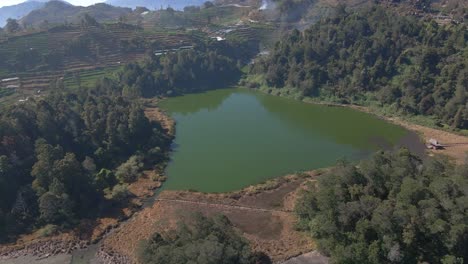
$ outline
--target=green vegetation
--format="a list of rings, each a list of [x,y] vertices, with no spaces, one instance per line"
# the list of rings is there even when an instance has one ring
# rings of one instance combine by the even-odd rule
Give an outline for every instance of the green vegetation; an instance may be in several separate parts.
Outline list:
[[[115,79],[117,73],[123,69],[123,67],[107,67],[105,68],[101,68],[90,70],[78,71],[76,72],[66,73],[64,79],[64,86],[68,89],[77,90],[83,88],[90,88],[94,86],[100,79],[104,78]]]
[[[196,50],[178,51],[159,56],[152,56],[141,65],[133,64],[108,70],[92,70],[73,73],[52,83],[48,95],[43,98],[31,99],[25,103],[7,107],[0,117],[0,233],[3,241],[16,234],[50,224],[66,228],[77,224],[80,219],[100,216],[108,212],[112,206],[125,204],[130,195],[126,185],[137,180],[143,170],[154,166],[158,168],[166,161],[171,139],[158,122],[151,122],[147,119],[139,102],[139,98],[194,92],[217,88],[237,82],[240,74],[238,67],[248,52],[234,52],[230,43],[207,42]],[[77,45],[67,44],[75,50],[81,50],[81,41]],[[76,56],[85,56],[84,49]]]
[[[121,96],[122,88],[108,79],[104,79],[89,89],[82,89],[76,92],[64,92],[61,82],[57,82],[50,95],[42,99],[30,100],[26,103],[9,107],[0,115],[0,240],[6,240],[9,236],[48,224],[66,227],[74,225],[82,218],[99,216],[106,212],[114,202],[122,203],[129,196],[124,184],[136,180],[142,169],[161,164],[167,160],[167,153],[171,139],[157,122],[150,121],[145,117],[142,106],[135,100],[130,100]]]
[[[456,166],[447,160],[440,158],[431,158],[424,162],[404,149],[397,153],[376,153],[372,159],[361,162],[358,166],[342,161],[331,172],[320,177],[317,184],[311,185],[303,195],[296,207],[300,228],[309,232],[324,253],[331,255],[332,263],[453,263],[463,263],[468,257],[468,220],[467,216],[468,204],[468,165]]]
[[[15,90],[14,89],[4,88],[0,88],[0,98],[11,95],[15,93]]]
[[[168,30],[158,30],[146,31],[139,27],[122,23],[106,24],[99,24],[89,16],[85,16],[81,24],[77,25],[64,25],[52,27],[47,30],[21,36],[12,36],[0,42],[0,77],[14,74],[19,75],[26,72],[40,72],[53,75],[53,71],[61,71],[74,72],[97,66],[98,68],[113,67],[121,63],[126,63],[135,54],[143,55],[148,51],[152,50],[172,48],[187,45],[192,45],[198,42],[203,37],[181,31],[177,31],[172,34],[167,34]]]
[[[281,16],[280,18],[281,20],[289,22],[298,21],[303,17],[306,15],[309,10],[309,7],[315,3],[315,0],[274,0],[277,6],[277,10],[279,11]]]
[[[142,64],[129,64],[124,67],[123,71],[119,73],[119,82],[124,86],[123,93],[127,96],[135,96],[150,97],[163,95],[167,96],[184,94],[219,88],[234,84],[239,80],[241,72],[239,68],[242,64],[241,61],[247,59],[252,56],[252,49],[246,48],[244,44],[240,43],[227,43],[208,42],[204,47],[200,47],[196,50],[181,51],[174,53],[169,53],[163,56],[154,56],[149,60]]]
[[[323,100],[331,100],[343,103],[369,104],[376,101],[382,106],[392,106],[393,111],[405,115],[418,115],[433,116],[441,123],[447,124],[453,128],[468,129],[467,89],[468,85],[468,37],[466,25],[461,24],[457,25],[441,26],[432,21],[422,21],[412,17],[398,15],[379,7],[374,7],[370,9],[349,13],[342,8],[337,9],[334,16],[322,20],[301,34],[297,29],[277,44],[270,55],[259,60],[251,69],[251,74],[265,76],[258,81],[251,81],[250,87],[266,86],[277,88],[286,88],[300,92],[303,96],[318,97]]]
[[[196,214],[189,223],[181,223],[178,229],[174,232],[165,234],[155,233],[149,240],[144,242],[141,246],[140,259],[141,263],[146,264],[166,263],[169,264],[190,263],[207,264],[268,264],[272,262],[264,253],[252,253],[248,243],[239,235],[225,216],[218,216],[211,218],[204,217],[200,214]]]

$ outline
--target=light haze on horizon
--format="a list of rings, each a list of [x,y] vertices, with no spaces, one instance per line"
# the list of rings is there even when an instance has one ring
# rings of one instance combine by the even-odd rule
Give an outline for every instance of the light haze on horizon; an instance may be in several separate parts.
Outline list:
[[[68,0],[66,1],[74,5],[84,6],[88,6],[97,3],[106,1],[104,0]],[[7,6],[9,6],[19,4],[27,1],[25,0],[0,0],[0,7]]]

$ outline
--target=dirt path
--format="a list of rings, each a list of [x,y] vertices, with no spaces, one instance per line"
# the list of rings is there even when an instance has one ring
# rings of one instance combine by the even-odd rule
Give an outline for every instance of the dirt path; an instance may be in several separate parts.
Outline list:
[[[304,183],[311,180],[316,175],[312,173],[307,177],[289,176],[272,180],[264,184],[249,187],[237,192],[218,194],[209,194],[185,191],[163,191],[154,202],[153,206],[142,211],[103,241],[103,250],[112,254],[129,257],[133,263],[137,263],[137,252],[141,240],[147,239],[155,232],[170,232],[177,227],[178,222],[190,218],[196,211],[208,216],[219,214],[227,216],[233,224],[250,242],[254,251],[261,251],[266,253],[276,262],[280,262],[295,256],[312,251],[315,247],[314,243],[306,234],[296,231],[294,227],[296,219],[292,211],[297,192],[301,189]]]
[[[292,213],[292,211],[290,210],[278,209],[277,210],[273,209],[269,209],[261,208],[246,206],[232,205],[219,203],[215,203],[196,201],[177,199],[169,199],[159,198],[155,200],[158,201],[174,203],[186,203],[195,205],[200,206],[207,206],[223,208],[230,209],[251,210],[251,211],[266,212],[287,213]]]

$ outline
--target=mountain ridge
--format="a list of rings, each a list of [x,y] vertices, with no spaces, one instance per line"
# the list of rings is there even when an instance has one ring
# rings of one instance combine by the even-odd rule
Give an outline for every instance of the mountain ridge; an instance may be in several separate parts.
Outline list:
[[[32,11],[40,8],[44,6],[45,2],[40,0],[38,1],[34,0],[30,0],[16,5],[6,6],[0,8],[0,27],[3,27],[5,25],[8,18],[16,19],[20,19]]]
[[[133,12],[130,8],[117,7],[104,3],[100,3],[85,7],[72,5],[66,2],[56,1],[50,1],[43,6],[42,8],[34,10],[20,20],[21,23],[25,25],[38,25],[46,21],[52,24],[59,24],[67,22],[70,23],[74,23],[79,22],[82,16],[86,13],[93,17],[99,22],[103,21],[116,20],[120,17]]]
[[[141,7],[145,7],[152,10],[157,9],[171,7],[175,9],[180,10],[187,6],[198,6],[203,4],[206,0],[180,0],[176,1],[172,0],[156,0],[158,1],[150,0],[107,0],[105,3],[115,6],[125,7],[132,8]]]

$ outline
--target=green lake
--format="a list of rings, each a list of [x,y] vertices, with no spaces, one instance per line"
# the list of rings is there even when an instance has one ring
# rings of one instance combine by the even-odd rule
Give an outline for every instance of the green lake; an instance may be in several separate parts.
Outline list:
[[[294,100],[265,94],[245,89],[223,89],[204,93],[187,95],[164,100],[160,105],[176,120],[176,137],[170,162],[166,171],[169,180],[164,184],[164,189],[185,190],[189,189],[206,192],[222,192],[235,190],[273,178],[295,172],[332,166],[339,159],[357,160],[367,157],[374,151],[404,145],[418,145],[417,137],[403,128],[386,122],[372,115],[341,107],[333,107],[309,104]]]

